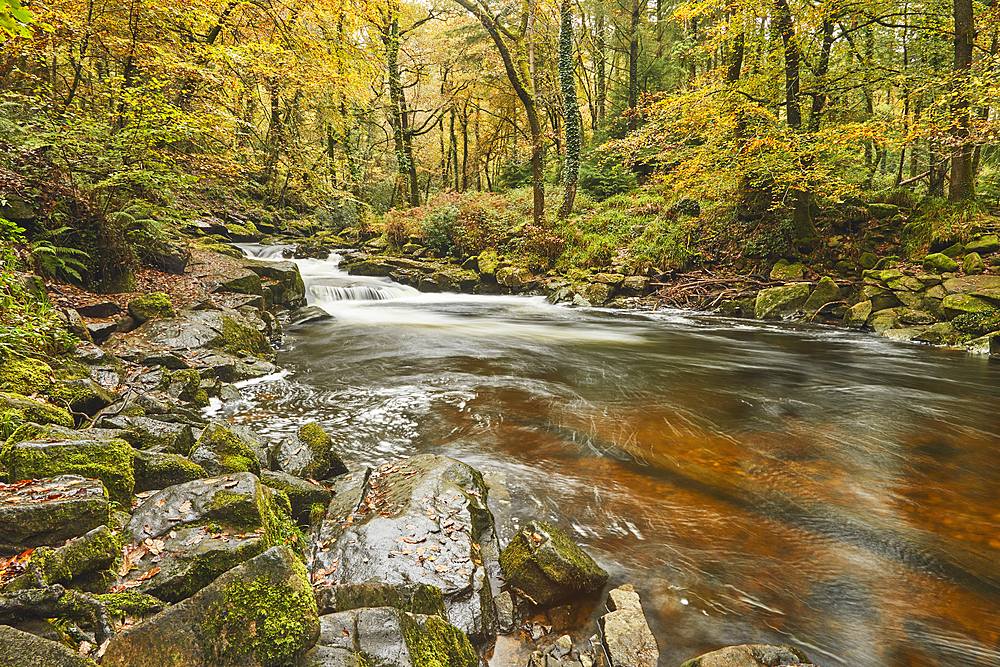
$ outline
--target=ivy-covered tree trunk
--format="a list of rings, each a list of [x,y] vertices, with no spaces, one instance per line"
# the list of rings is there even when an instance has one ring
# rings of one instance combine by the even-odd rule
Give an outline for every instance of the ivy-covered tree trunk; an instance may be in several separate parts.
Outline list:
[[[560,26],[558,63],[560,84],[563,97],[563,108],[566,144],[563,173],[564,189],[564,199],[559,212],[560,218],[565,218],[572,212],[577,186],[580,163],[581,141],[581,127],[579,105],[577,100],[574,73],[572,11],[570,0],[561,0],[560,7],[561,22]]]

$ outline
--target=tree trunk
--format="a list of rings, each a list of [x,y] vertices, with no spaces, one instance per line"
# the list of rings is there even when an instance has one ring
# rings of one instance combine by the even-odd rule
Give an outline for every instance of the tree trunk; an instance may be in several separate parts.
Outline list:
[[[955,147],[952,152],[949,200],[955,202],[971,199],[974,195],[973,146],[970,136],[970,103],[966,91],[976,35],[973,11],[973,0],[954,0],[954,19],[955,31],[954,50],[953,87],[951,104],[952,114],[952,124],[951,133]]]
[[[628,90],[629,128],[631,132],[638,128],[638,113],[637,109],[639,84],[638,79],[638,70],[639,26],[642,5],[639,0],[632,0],[628,35],[629,41]]]
[[[559,41],[559,77],[563,100],[563,106],[566,146],[563,171],[564,197],[559,213],[560,218],[566,218],[572,211],[575,198],[580,163],[581,141],[581,127],[579,106],[576,94],[574,72],[572,10],[571,0],[561,0],[560,7],[561,19]]]
[[[597,0],[596,6],[595,29],[595,59],[596,81],[595,86],[596,122],[593,127],[595,131],[604,124],[606,113],[607,91],[607,73],[606,68],[607,60],[606,56],[607,52],[605,29],[605,15],[604,0]]]
[[[800,102],[800,73],[801,53],[796,39],[790,10],[787,0],[775,0],[777,25],[783,44],[785,67],[785,96],[787,124],[794,129],[800,129],[802,121]]]

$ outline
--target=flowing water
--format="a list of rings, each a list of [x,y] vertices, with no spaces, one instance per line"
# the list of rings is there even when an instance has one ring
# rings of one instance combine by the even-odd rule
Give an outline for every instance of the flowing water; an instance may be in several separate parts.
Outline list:
[[[278,358],[285,372],[242,387],[248,402],[228,416],[250,422],[272,438],[289,432],[305,420],[316,420],[332,435],[347,463],[375,465],[422,452],[446,454],[506,478],[511,500],[501,524],[502,542],[518,522],[542,517],[563,527],[612,574],[612,584],[634,583],[668,667],[728,643],[779,643],[797,645],[819,665],[997,667],[1000,652],[1000,364],[961,353],[913,346],[832,328],[765,323],[672,311],[641,313],[555,307],[540,298],[423,294],[385,280],[347,276],[331,261],[301,260],[310,300],[335,318],[291,328]],[[277,249],[249,248],[267,258]]]

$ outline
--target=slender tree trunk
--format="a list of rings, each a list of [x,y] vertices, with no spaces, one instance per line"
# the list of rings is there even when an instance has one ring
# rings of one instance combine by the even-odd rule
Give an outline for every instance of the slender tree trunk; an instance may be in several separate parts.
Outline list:
[[[796,39],[791,13],[787,0],[775,0],[777,26],[783,45],[785,68],[785,90],[786,116],[788,125],[794,129],[800,129],[802,122],[800,99],[800,74],[801,52]]]
[[[976,35],[973,10],[973,0],[954,0],[954,19],[955,31],[954,48],[953,87],[951,104],[952,114],[952,124],[951,133],[955,147],[952,152],[949,200],[955,202],[971,199],[974,195],[973,146],[970,137],[970,104],[966,89]]]
[[[595,30],[595,76],[596,80],[595,85],[596,120],[593,129],[598,130],[604,123],[606,115],[607,91],[607,50],[605,29],[605,13],[604,0],[597,0],[596,5]]]
[[[638,92],[639,88],[638,73],[639,26],[642,4],[639,0],[632,0],[628,36],[629,41],[628,82],[628,93],[629,127],[630,131],[636,130],[638,126]]]

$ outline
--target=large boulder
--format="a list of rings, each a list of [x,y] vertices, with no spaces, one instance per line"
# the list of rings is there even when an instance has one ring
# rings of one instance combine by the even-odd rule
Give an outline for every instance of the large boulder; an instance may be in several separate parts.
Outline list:
[[[958,270],[959,266],[955,260],[943,253],[931,253],[924,258],[923,263],[923,267],[925,270],[939,273],[954,272]]]
[[[969,252],[963,257],[962,270],[969,275],[975,275],[984,273],[985,269],[985,265],[980,255],[975,252]]]
[[[29,666],[48,667],[96,667],[95,663],[89,658],[55,641],[45,639],[9,626],[0,625],[0,667],[25,667]]]
[[[397,464],[387,465],[373,472],[363,471],[349,473],[336,480],[334,497],[323,520],[312,528],[311,572],[315,585],[349,582],[383,582],[394,585],[424,584],[437,587],[443,594],[449,621],[478,642],[488,640],[495,633],[495,617],[489,575],[497,573],[497,542],[492,515],[486,505],[487,489],[481,474],[465,464],[445,456],[419,455]]]
[[[54,441],[40,440],[24,441],[5,445],[0,456],[0,461],[7,469],[8,479],[13,481],[27,479],[53,477],[68,474],[100,479],[107,490],[109,499],[120,503],[126,507],[131,506],[134,483],[131,448],[127,442],[121,439],[93,440],[77,439]]]
[[[480,663],[479,657],[467,638],[462,632],[439,617],[407,613],[391,607],[377,607],[345,611],[320,617],[320,635],[316,646],[304,657],[303,664],[319,667],[345,667],[349,665],[377,665],[383,667],[477,667]]]
[[[965,294],[949,294],[942,300],[942,305],[949,318],[953,318],[966,313],[975,313],[988,312],[994,310],[993,305],[985,300]]]
[[[119,554],[120,546],[113,532],[105,525],[101,525],[82,536],[68,541],[58,548],[38,547],[32,553],[26,567],[26,573],[12,581],[4,588],[4,592],[8,593],[37,587],[41,584],[47,586],[58,584],[71,584],[76,588],[88,588],[91,582],[98,582],[98,588],[104,588],[100,571],[108,568]]]
[[[545,521],[533,521],[528,523],[517,533],[501,554],[499,561],[508,585],[520,594],[538,605],[548,606],[581,592],[599,589],[607,582],[609,574],[557,527]]]
[[[172,318],[176,316],[174,309],[169,296],[161,292],[154,292],[139,296],[128,303],[128,311],[130,315],[137,323],[141,324],[153,318]]]
[[[833,305],[842,301],[843,297],[840,287],[834,280],[827,276],[820,279],[818,284],[803,306],[805,313],[809,315],[822,311],[829,311]]]
[[[996,234],[987,234],[976,239],[967,244],[965,248],[967,253],[989,254],[1000,250],[1000,237]]]
[[[40,392],[45,392],[52,383],[53,372],[50,366],[43,361],[32,358],[8,356],[0,365],[0,391],[24,395]]]
[[[800,310],[808,299],[811,289],[809,283],[796,283],[762,290],[757,295],[754,307],[754,314],[757,319],[779,319],[793,314]]]
[[[275,445],[271,452],[271,468],[280,470],[299,478],[323,479],[340,475],[347,472],[347,468],[339,457],[333,450],[333,440],[317,423],[311,422],[299,427],[291,437],[283,439]]]
[[[204,430],[190,456],[191,461],[203,467],[209,475],[220,475],[241,472],[251,472],[259,475],[261,467],[257,457],[251,446],[229,428],[225,422],[216,420],[211,422]]]
[[[605,650],[610,658],[612,667],[658,667],[659,651],[654,637],[644,616],[639,597],[631,585],[625,584],[609,592],[609,600],[608,607],[611,611],[600,618]]]
[[[680,667],[813,667],[812,663],[800,650],[787,646],[761,645],[740,645],[727,647],[708,653],[683,663]]]
[[[196,444],[191,426],[184,423],[175,423],[139,416],[123,416],[119,415],[111,420],[103,420],[106,424],[116,426],[124,431],[122,437],[128,441],[134,448],[147,451],[188,455]]]
[[[79,536],[109,521],[109,504],[102,483],[98,480],[90,480],[77,476],[61,476],[53,478],[0,484],[0,555],[9,555],[40,546],[58,546],[68,539]]]
[[[845,314],[842,321],[842,326],[854,329],[860,329],[865,326],[873,310],[873,304],[869,299],[858,303],[850,307]]]
[[[169,608],[146,621],[115,636],[109,644],[102,662],[103,667],[133,667],[137,665],[170,665],[174,667],[282,667],[292,664],[314,644],[319,635],[319,622],[315,600],[304,567],[291,550],[284,546],[277,546],[223,574],[193,596]]]
[[[75,412],[81,413],[92,416],[104,408],[116,402],[120,397],[115,393],[109,390],[88,377],[71,380],[59,381],[50,387],[47,393],[54,403],[66,405]]]
[[[266,493],[257,477],[246,472],[219,478],[202,479],[166,488],[148,497],[133,513],[123,532],[135,542],[141,543],[148,538],[157,539],[183,526],[198,526],[213,523],[247,531],[252,531],[273,522],[273,513]]]
[[[317,589],[317,602],[320,614],[325,614],[371,607],[392,607],[399,610],[415,614],[436,615],[448,619],[442,592],[436,587],[425,584],[390,584],[377,582],[341,584]]]
[[[111,351],[123,358],[134,359],[141,353],[172,351],[188,352],[200,348],[217,350],[236,355],[243,353],[267,360],[274,359],[274,353],[266,337],[247,322],[241,314],[234,310],[184,311],[181,317],[149,320],[136,330],[122,336],[113,343]]]
[[[297,265],[293,262],[289,261],[272,262],[252,259],[242,259],[242,265],[257,274],[262,280],[262,287],[269,306],[283,306],[291,310],[305,305],[305,286]]]

